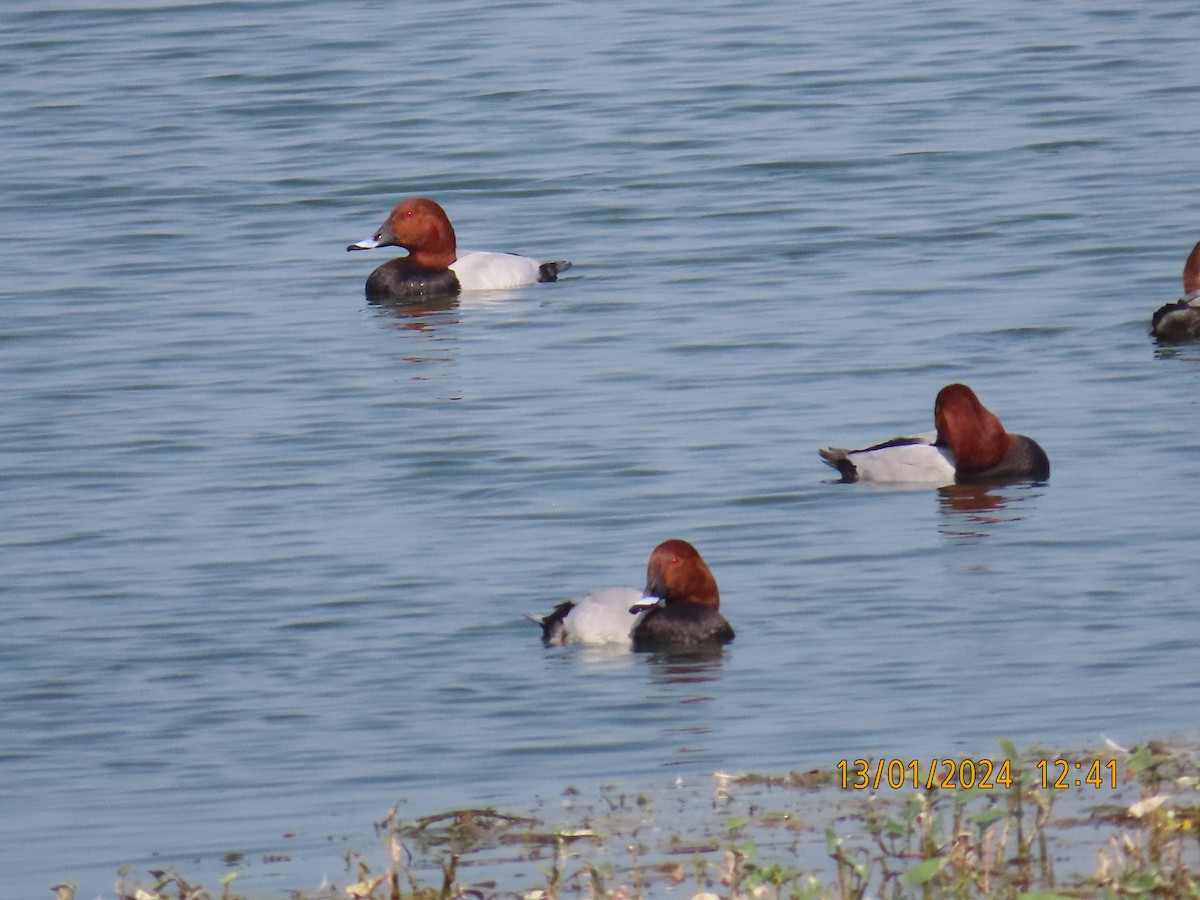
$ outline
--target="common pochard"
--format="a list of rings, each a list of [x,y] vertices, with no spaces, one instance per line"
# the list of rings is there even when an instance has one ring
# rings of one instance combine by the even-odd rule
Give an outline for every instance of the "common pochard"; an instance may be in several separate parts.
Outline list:
[[[849,451],[838,448],[827,448],[819,451],[821,458],[841,473],[843,481],[945,485],[955,483],[1001,482],[1028,479],[1040,481],[1049,478],[1050,466],[1047,454],[1034,440],[1025,436],[1006,432],[999,419],[981,403],[971,388],[963,384],[950,384],[939,391],[934,405],[935,432],[909,437],[897,438],[860,450]]]
[[[1161,306],[1153,315],[1149,333],[1158,340],[1165,343],[1182,343],[1200,340],[1200,242],[1198,242],[1189,255],[1183,271],[1183,285],[1185,296],[1177,301]]]
[[[543,628],[543,640],[547,645],[582,644],[624,644],[639,650],[726,644],[734,639],[735,632],[719,611],[719,592],[714,576],[697,550],[688,541],[673,539],[659,544],[649,557],[645,589],[641,592],[627,588],[607,588],[560,604],[547,616],[527,616]]]
[[[445,211],[433,199],[409,198],[396,205],[382,225],[373,235],[347,247],[348,251],[394,246],[406,249],[409,255],[394,259],[377,267],[366,280],[366,296],[373,300],[393,300],[416,299],[434,295],[457,295],[460,291],[508,289],[543,282],[556,281],[558,274],[569,269],[571,264],[564,260],[541,263],[531,258],[503,252],[471,252],[458,256],[455,232]]]

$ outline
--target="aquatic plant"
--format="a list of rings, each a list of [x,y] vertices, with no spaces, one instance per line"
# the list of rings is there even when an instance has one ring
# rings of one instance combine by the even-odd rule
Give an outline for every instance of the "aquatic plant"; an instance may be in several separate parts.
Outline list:
[[[346,853],[347,885],[291,895],[294,900],[381,900],[521,897],[525,900],[550,900],[570,896],[624,900],[647,897],[815,900],[819,898],[1009,898],[1027,900],[1099,896],[1111,898],[1200,898],[1200,772],[1195,753],[1154,743],[1128,751],[1113,747],[1098,752],[1066,754],[1035,750],[1019,755],[1011,742],[1001,739],[996,760],[858,760],[827,770],[777,775],[718,773],[709,787],[679,787],[650,796],[607,787],[588,805],[572,787],[564,795],[566,822],[550,824],[535,816],[487,808],[454,810],[405,822],[394,808],[375,826],[384,858],[360,850]],[[123,869],[117,886],[119,900],[217,900],[215,896],[168,871],[153,871],[146,883],[131,882]],[[248,900],[232,893],[233,872],[222,881],[220,900]],[[59,900],[75,900],[71,885],[58,885]]]

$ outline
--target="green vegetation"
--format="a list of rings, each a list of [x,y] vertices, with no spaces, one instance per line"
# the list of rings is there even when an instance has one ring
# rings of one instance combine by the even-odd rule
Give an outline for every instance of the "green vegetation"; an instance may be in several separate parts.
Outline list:
[[[404,822],[393,811],[376,826],[383,853],[346,853],[346,885],[290,895],[292,900],[329,900],[334,897],[376,900],[514,897],[536,900],[564,897],[713,899],[722,898],[1010,898],[1022,900],[1065,898],[1200,898],[1200,770],[1195,753],[1157,745],[1072,755],[1035,751],[1019,756],[1010,741],[1000,740],[1000,753],[988,760],[845,760],[832,769],[776,776],[716,774],[712,785],[669,789],[650,797],[605,787],[596,801],[584,804],[575,790],[565,792],[561,814],[569,824],[547,826],[541,819],[489,809],[464,809]],[[237,872],[227,875],[216,893],[191,885],[175,872],[154,872],[141,881],[122,871],[116,894],[120,900],[245,900],[232,889]],[[58,885],[59,900],[75,900],[71,885]]]

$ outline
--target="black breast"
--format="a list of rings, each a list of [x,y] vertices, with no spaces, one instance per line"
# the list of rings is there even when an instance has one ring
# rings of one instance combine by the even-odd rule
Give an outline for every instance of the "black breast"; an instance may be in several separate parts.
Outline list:
[[[956,483],[964,484],[975,483],[1001,483],[1029,479],[1036,481],[1046,481],[1050,474],[1050,464],[1048,456],[1040,445],[1032,439],[1023,435],[1013,435],[1014,440],[1011,447],[998,463],[989,468],[979,472],[965,472],[961,470],[956,472]]]
[[[383,264],[372,272],[366,281],[366,295],[368,299],[377,301],[400,300],[415,300],[443,296],[456,296],[460,291],[460,284],[454,272],[448,269],[435,269],[412,263],[407,257],[401,257]]]
[[[1200,308],[1192,307],[1185,299],[1160,307],[1153,315],[1150,332],[1157,340],[1169,343],[1182,343],[1200,340]]]
[[[651,650],[702,645],[718,645],[728,643],[734,639],[735,634],[731,626],[717,610],[693,604],[680,604],[672,606],[651,608],[632,633],[633,646],[635,650]]]

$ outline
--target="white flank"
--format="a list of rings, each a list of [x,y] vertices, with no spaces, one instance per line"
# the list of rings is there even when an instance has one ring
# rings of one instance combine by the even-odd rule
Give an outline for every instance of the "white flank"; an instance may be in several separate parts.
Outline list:
[[[512,288],[537,283],[539,279],[539,263],[531,258],[502,252],[470,252],[462,255],[448,267],[455,273],[463,290],[491,290]]]
[[[607,588],[594,591],[574,601],[575,605],[565,619],[568,643],[602,644],[611,643],[631,644],[631,632],[643,615],[630,613],[630,607],[642,599],[642,592],[629,588]]]
[[[952,454],[943,448],[936,447],[929,443],[917,443],[882,448],[874,450],[849,452],[848,457],[855,467],[860,481],[881,484],[915,484],[946,485],[955,483],[955,470]]]

